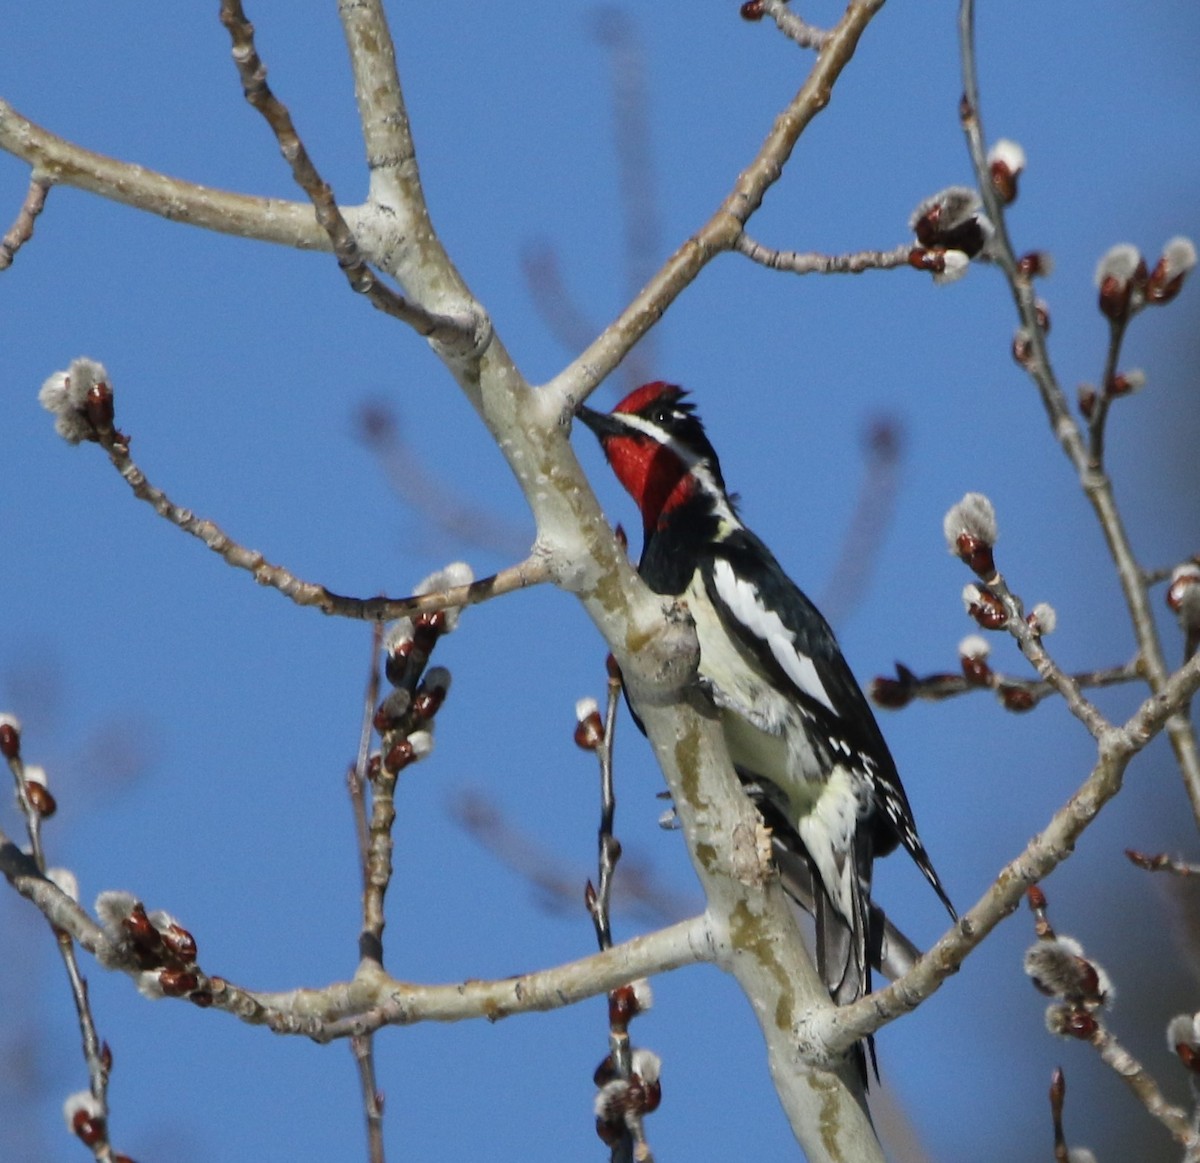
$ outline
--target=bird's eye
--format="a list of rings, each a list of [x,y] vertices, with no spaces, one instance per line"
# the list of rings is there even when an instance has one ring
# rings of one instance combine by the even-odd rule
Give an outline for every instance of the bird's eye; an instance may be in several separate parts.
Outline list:
[[[665,424],[669,423],[674,417],[674,409],[664,406],[655,409],[651,417],[652,421],[656,423]]]

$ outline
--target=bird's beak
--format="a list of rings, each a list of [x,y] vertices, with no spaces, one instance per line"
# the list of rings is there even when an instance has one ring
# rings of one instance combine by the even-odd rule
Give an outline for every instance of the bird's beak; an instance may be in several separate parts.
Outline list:
[[[576,410],[576,415],[603,443],[607,438],[621,434],[624,430],[622,425],[609,414],[596,411],[581,404]]]

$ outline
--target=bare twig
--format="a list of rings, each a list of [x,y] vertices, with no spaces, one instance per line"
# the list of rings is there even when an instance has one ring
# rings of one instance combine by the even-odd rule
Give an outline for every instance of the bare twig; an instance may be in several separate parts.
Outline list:
[[[1058,693],[1057,687],[1044,680],[1020,677],[988,668],[988,675],[982,682],[962,674],[938,673],[919,676],[901,664],[897,664],[897,677],[877,677],[871,685],[871,696],[882,706],[897,707],[915,698],[931,701],[939,701],[966,694],[984,691],[995,692],[1009,710],[1020,711],[1031,709],[1048,696]],[[1139,681],[1143,677],[1136,660],[1123,665],[1095,670],[1071,673],[1069,677],[1079,688],[1099,688]]]
[[[546,386],[557,397],[563,412],[570,412],[597,387],[715,255],[732,248],[769,189],[780,176],[801,133],[829,102],[829,94],[852,55],[862,34],[882,6],[884,0],[864,0],[849,6],[839,24],[830,32],[811,71],[798,93],[777,119],[758,154],[742,172],[731,191],[707,223],[669,258],[627,307],[584,352]]]
[[[364,930],[370,920],[365,903],[370,883],[370,851],[371,839],[366,801],[370,749],[375,711],[379,698],[380,680],[379,655],[382,639],[382,625],[376,622],[371,635],[371,663],[366,687],[357,756],[348,781],[354,818],[364,895]],[[366,1033],[351,1037],[351,1047],[358,1069],[367,1133],[369,1163],[384,1163],[385,1155],[383,1132],[383,1099],[378,1088],[373,1047],[373,1034]],[[360,937],[360,957],[363,944]]]
[[[1154,1078],[1102,1023],[1097,1023],[1097,1028],[1088,1040],[1105,1064],[1117,1074],[1151,1116],[1160,1122],[1180,1145],[1190,1152],[1200,1147],[1200,1137],[1187,1112],[1171,1103],[1166,1099]]]
[[[1109,319],[1109,339],[1099,391],[1088,419],[1090,460],[1093,467],[1099,470],[1104,467],[1104,444],[1107,418],[1113,397],[1112,388],[1117,371],[1122,346],[1131,318],[1126,314],[1116,319]]]
[[[1164,853],[1150,855],[1133,849],[1125,849],[1125,856],[1138,867],[1150,871],[1164,871],[1180,877],[1200,875],[1200,864],[1186,862],[1171,857]]]
[[[964,83],[961,117],[984,208],[995,229],[988,255],[1005,274],[1028,344],[1028,356],[1022,363],[1037,387],[1052,430],[1079,477],[1082,488],[1096,514],[1118,574],[1149,687],[1158,695],[1171,682],[1150,603],[1145,576],[1137,561],[1115,501],[1112,486],[1101,465],[1094,463],[1051,366],[1032,279],[1021,271],[1007,231],[1005,205],[991,180],[981,120],[974,37],[974,0],[961,0],[959,12],[960,45]],[[1181,708],[1165,725],[1195,817],[1200,824],[1200,753],[1193,728]],[[1110,343],[1110,361],[1120,340]]]
[[[1063,1123],[1063,1114],[1066,1091],[1065,1076],[1061,1068],[1056,1068],[1053,1074],[1049,1092],[1054,1138],[1054,1156],[1056,1163],[1069,1163],[1069,1149],[1066,1141]]]
[[[367,860],[369,841],[366,789],[368,785],[368,769],[375,711],[378,704],[380,687],[379,656],[383,632],[381,623],[375,623],[371,638],[371,663],[365,690],[359,744],[354,765],[349,770],[347,780],[351,803],[364,888],[368,877]]]
[[[108,1126],[109,1111],[107,1097],[110,1061],[107,1049],[100,1041],[90,1003],[86,981],[80,972],[73,938],[68,930],[55,924],[47,912],[56,940],[56,945],[67,975],[81,1036],[83,1057],[89,1074],[90,1109],[80,1112],[80,1122],[72,1128],[91,1150],[94,1158],[102,1163],[112,1163],[113,1155]],[[0,831],[0,868],[20,892],[23,881],[31,890],[38,880],[50,885],[41,838],[42,819],[54,813],[56,805],[42,781],[33,777],[33,771],[26,768],[22,755],[19,727],[6,716],[0,741],[16,786],[17,802],[23,816],[30,845],[30,856],[24,860]],[[66,893],[54,886],[56,892],[70,900]]]
[[[231,36],[233,58],[248,102],[262,115],[276,136],[282,155],[292,169],[294,179],[311,200],[319,223],[329,236],[335,256],[353,291],[365,295],[374,307],[410,325],[418,334],[454,347],[466,342],[475,345],[478,321],[472,317],[447,316],[427,311],[381,282],[363,258],[356,239],[338,207],[330,186],[322,179],[301,141],[287,108],[276,97],[266,82],[266,69],[256,51],[253,27],[247,19],[240,0],[221,0],[221,20]]]
[[[51,183],[45,175],[35,171],[31,178],[27,193],[13,225],[0,241],[0,270],[7,269],[12,263],[16,253],[24,244],[32,238],[36,219],[42,212]]]
[[[807,23],[793,12],[788,6],[785,0],[760,0],[762,11],[771,17],[781,31],[802,48],[821,49],[831,34]]]
[[[383,597],[365,599],[339,595],[318,584],[303,581],[283,567],[267,562],[263,555],[234,541],[217,524],[175,504],[164,492],[151,484],[130,456],[126,437],[113,429],[96,436],[114,466],[137,497],[150,505],[160,516],[200,541],[233,567],[250,572],[258,583],[273,588],[300,606],[316,608],[327,614],[368,621],[385,621],[447,607],[473,605],[502,594],[551,580],[548,562],[535,552],[524,562],[477,581],[445,591],[396,599]]]
[[[742,231],[733,243],[733,249],[755,262],[772,269],[801,275],[812,274],[857,274],[869,270],[886,270],[909,265],[909,257],[913,249],[913,243],[904,244],[889,251],[867,250],[839,255],[828,255],[809,252],[780,251],[764,246]]]

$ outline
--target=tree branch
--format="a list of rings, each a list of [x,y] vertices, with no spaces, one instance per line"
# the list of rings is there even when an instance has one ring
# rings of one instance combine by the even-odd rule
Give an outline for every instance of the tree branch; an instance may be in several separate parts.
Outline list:
[[[1023,365],[1037,387],[1052,430],[1079,477],[1080,483],[1098,518],[1117,571],[1149,687],[1155,692],[1163,690],[1168,681],[1168,670],[1150,604],[1145,575],[1138,564],[1115,501],[1111,482],[1101,465],[1094,463],[1051,366],[1031,278],[1021,272],[1007,231],[1005,205],[991,179],[980,116],[974,35],[974,0],[961,0],[959,15],[960,46],[964,81],[962,121],[984,208],[996,231],[988,254],[1005,275],[1030,349]],[[1200,748],[1188,717],[1180,712],[1168,721],[1166,728],[1196,820],[1200,825]]]
[[[1098,760],[1089,776],[1046,826],[1001,872],[983,897],[905,975],[891,985],[851,1005],[812,1015],[810,1037],[829,1040],[830,1048],[847,1047],[912,1009],[931,996],[995,927],[1018,907],[1025,890],[1045,877],[1071,854],[1079,838],[1120,789],[1129,763],[1200,688],[1200,655],[1172,675],[1161,693],[1151,695],[1122,727],[1109,729],[1099,741]]]

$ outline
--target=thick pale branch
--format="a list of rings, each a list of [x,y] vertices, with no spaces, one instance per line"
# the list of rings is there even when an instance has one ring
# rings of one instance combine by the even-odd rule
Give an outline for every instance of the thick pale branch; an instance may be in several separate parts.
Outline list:
[[[239,194],[196,184],[84,149],[40,127],[0,99],[0,148],[30,164],[35,174],[54,184],[68,185],[168,219],[218,232],[302,249],[332,250],[329,238],[318,224],[310,204]],[[343,212],[353,227],[361,211],[346,208]]]
[[[704,914],[561,966],[499,980],[472,980],[444,985],[419,985],[390,978],[371,962],[365,962],[353,980],[318,990],[298,990],[281,993],[252,993],[222,981],[214,981],[214,1004],[253,1024],[266,1024],[278,1032],[300,1034],[321,1041],[367,1033],[387,1025],[407,1025],[424,1021],[449,1022],[483,1018],[492,1021],[517,1014],[553,1010],[606,993],[633,980],[716,958],[714,930]]]

